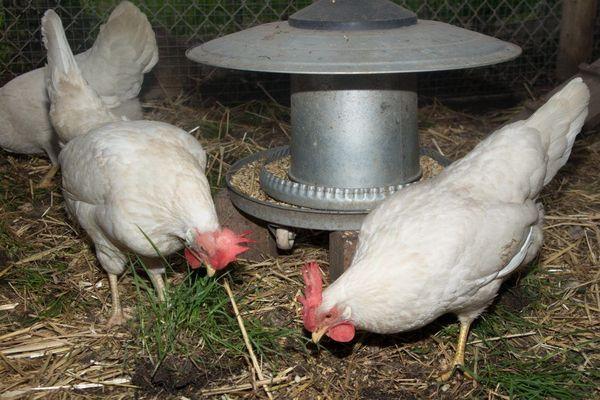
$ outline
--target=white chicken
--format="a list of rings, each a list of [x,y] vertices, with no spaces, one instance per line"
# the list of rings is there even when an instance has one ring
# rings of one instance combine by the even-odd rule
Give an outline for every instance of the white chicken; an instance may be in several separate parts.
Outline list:
[[[137,97],[140,91],[144,74],[150,71],[158,61],[158,50],[154,33],[145,15],[136,7],[128,1],[123,1],[113,11],[108,20],[101,28],[93,47],[75,57],[84,77],[116,115],[125,116],[131,120],[142,119],[141,105]],[[57,166],[59,147],[58,139],[54,133],[48,116],[49,102],[46,89],[44,68],[39,68],[15,78],[0,89],[0,147],[12,152],[30,154],[46,152],[54,166],[44,183],[48,183]]]
[[[63,181],[63,193],[68,211],[79,223],[93,240],[98,260],[109,276],[113,306],[109,326],[124,321],[117,288],[117,276],[124,272],[128,253],[135,253],[143,259],[160,300],[164,299],[163,267],[157,252],[165,256],[186,246],[186,256],[192,267],[198,267],[203,260],[211,272],[223,268],[247,248],[239,245],[250,240],[220,227],[211,195],[209,183],[205,175],[206,153],[196,139],[186,132],[169,124],[151,121],[120,121],[103,103],[102,99],[84,80],[66,39],[60,19],[56,13],[49,9],[42,18],[42,31],[48,54],[48,92],[51,104],[49,114],[60,140],[66,144],[59,155]]]
[[[456,314],[461,324],[456,354],[450,370],[440,376],[443,381],[450,378],[456,369],[464,369],[464,354],[470,325],[492,302],[502,283],[517,267],[531,261],[540,249],[542,242],[543,209],[537,198],[541,190],[567,161],[576,136],[580,131],[588,112],[589,92],[581,78],[573,80],[528,119],[507,125],[492,134],[465,156],[433,179],[413,184],[385,201],[365,218],[359,234],[359,244],[351,266],[334,282],[322,292],[319,267],[314,263],[307,265],[303,272],[306,288],[304,296],[299,299],[303,304],[304,325],[317,343],[324,334],[339,342],[351,341],[357,328],[387,335],[420,328],[446,313]]]

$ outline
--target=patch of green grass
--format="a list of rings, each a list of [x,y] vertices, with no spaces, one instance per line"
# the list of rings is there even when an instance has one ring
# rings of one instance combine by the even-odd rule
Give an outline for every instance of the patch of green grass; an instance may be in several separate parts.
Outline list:
[[[35,264],[27,264],[16,267],[11,271],[11,276],[10,281],[21,290],[24,290],[30,294],[30,300],[27,305],[31,311],[31,316],[30,323],[48,318],[58,317],[79,307],[89,307],[89,303],[82,301],[74,302],[78,295],[76,290],[67,289],[59,283],[59,284],[54,283],[52,276],[58,271],[64,271],[69,267],[64,263],[39,263]]]
[[[51,282],[50,277],[50,273],[42,269],[35,265],[25,265],[20,267],[19,271],[14,275],[17,275],[13,278],[15,283],[32,291],[36,291],[43,288]]]
[[[9,231],[8,228],[3,220],[0,220],[0,248],[9,258],[13,259],[17,258],[19,254],[22,250],[22,247],[18,244],[13,236]]]
[[[40,294],[49,290],[54,290],[60,286],[53,284],[52,275],[58,272],[65,272],[68,268],[68,264],[61,262],[38,262],[36,263],[28,263],[14,267],[11,271],[11,281],[28,290],[36,292],[36,294]]]
[[[531,330],[540,327],[534,321],[524,318],[523,313],[516,313],[509,310],[504,306],[499,304],[493,308],[492,312],[483,314],[473,327],[472,331],[476,333],[479,338],[500,336],[512,333],[519,333]]]
[[[589,399],[594,397],[597,380],[600,376],[597,372],[586,372],[577,367],[585,361],[580,355],[574,352],[562,350],[552,352],[544,357],[535,356],[531,357],[506,357],[507,346],[499,344],[494,352],[499,355],[504,353],[504,357],[494,357],[494,362],[485,364],[479,371],[480,382],[493,389],[498,384],[511,398],[520,399]]]
[[[551,296],[553,284],[544,279],[538,268],[534,265],[518,282],[512,294],[505,292],[502,296],[518,296],[521,303],[517,307],[517,311],[513,310],[514,304],[505,304],[507,299],[501,299],[473,323],[470,340],[482,339],[484,348],[479,354],[477,377],[481,387],[480,396],[484,395],[488,389],[507,395],[512,399],[562,399],[567,400],[595,398],[600,373],[590,366],[584,367],[586,360],[581,354],[587,349],[596,348],[598,344],[577,342],[577,348],[562,348],[554,346],[537,347],[522,341],[507,338],[486,343],[485,338],[500,337],[532,331],[541,332],[553,332],[537,318],[538,312],[543,312],[540,299]],[[449,341],[456,341],[460,324],[448,324],[439,332],[439,336]],[[471,373],[473,366],[473,347],[468,345],[467,350],[471,356],[466,359],[466,367]],[[562,332],[566,336],[580,334],[580,330],[574,327],[572,332]],[[593,337],[590,331],[589,337]]]
[[[137,293],[137,320],[134,326],[137,339],[144,351],[156,367],[168,356],[179,356],[190,357],[204,363],[212,358],[225,357],[245,357],[247,353],[237,321],[230,306],[230,299],[218,281],[191,271],[182,282],[167,289],[168,294],[166,303],[158,302],[154,289],[147,279],[134,272],[134,282]],[[271,355],[283,355],[283,342],[301,338],[301,331],[263,325],[255,318],[244,316],[244,321],[249,338],[258,357],[267,357]],[[220,279],[228,279],[225,275]]]
[[[479,363],[478,379],[480,383],[493,390],[499,385],[502,393],[506,393],[513,399],[582,399],[593,398],[596,387],[595,383],[600,375],[596,372],[581,368],[585,360],[579,353],[565,349],[550,348],[545,354],[532,349],[519,346],[513,340],[505,339],[485,344],[485,360]],[[545,328],[531,319],[525,317],[529,312],[517,313],[510,311],[504,305],[497,305],[491,313],[485,314],[472,329],[480,339],[522,333],[533,330],[541,330]]]
[[[44,306],[45,307],[42,311],[38,313],[38,319],[42,320],[46,318],[51,318],[60,316],[68,310],[74,301],[77,296],[77,294],[73,292],[64,292],[57,295],[53,294],[47,297]]]

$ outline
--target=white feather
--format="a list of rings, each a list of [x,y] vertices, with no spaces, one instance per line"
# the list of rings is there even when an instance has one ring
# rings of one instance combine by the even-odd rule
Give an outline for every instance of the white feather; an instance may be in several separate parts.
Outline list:
[[[51,102],[50,114],[61,140],[66,143],[59,156],[65,202],[70,215],[77,220],[94,242],[97,256],[103,268],[111,274],[121,274],[124,270],[128,252],[147,258],[151,269],[160,268],[159,255],[167,255],[181,249],[186,242],[190,242],[190,232],[201,233],[215,232],[220,228],[205,172],[206,152],[193,136],[175,126],[155,121],[123,121],[110,112],[99,95],[84,78],[66,40],[60,18],[50,9],[43,18],[42,29],[48,53],[48,91]]]
[[[98,126],[121,119],[112,113],[97,93],[91,88],[83,77],[67,41],[60,18],[53,10],[48,10],[42,19],[42,34],[44,43],[47,49],[48,64],[47,69],[47,85],[50,102],[50,108],[49,115],[58,135],[60,142],[65,143],[75,137],[86,133]]]
[[[473,319],[486,308],[495,296],[501,283],[520,264],[530,261],[539,250],[542,240],[543,209],[535,202],[544,184],[548,182],[567,159],[575,137],[580,130],[587,111],[589,92],[581,79],[575,79],[530,118],[507,126],[492,134],[467,155],[433,179],[412,185],[386,200],[366,218],[360,231],[358,248],[350,268],[325,290],[319,312],[325,312],[334,306],[351,309],[351,321],[359,328],[380,333],[391,333],[419,328],[446,313],[453,313],[463,320]]]
[[[143,80],[143,74],[151,70],[158,60],[158,50],[154,33],[145,15],[129,2],[125,1],[115,8],[91,49],[74,57],[83,76],[103,99],[115,115],[132,120],[142,119],[141,105],[137,97]],[[13,152],[29,154],[46,152],[56,165],[59,150],[58,139],[54,133],[48,114],[49,102],[46,89],[45,68],[40,68],[17,77],[0,89],[0,124],[3,128],[0,132],[0,147]]]
[[[205,173],[206,155],[198,141],[186,132],[169,124],[152,121],[128,121],[107,124],[70,141],[61,152],[59,157],[62,171],[65,202],[70,213],[88,233],[96,245],[96,251],[103,266],[108,272],[118,274],[123,273],[124,261],[120,255],[124,252],[132,252],[145,257],[157,257],[156,251],[146,237],[147,235],[163,256],[179,250],[188,239],[188,231],[197,229],[202,232],[211,232],[220,228]]]

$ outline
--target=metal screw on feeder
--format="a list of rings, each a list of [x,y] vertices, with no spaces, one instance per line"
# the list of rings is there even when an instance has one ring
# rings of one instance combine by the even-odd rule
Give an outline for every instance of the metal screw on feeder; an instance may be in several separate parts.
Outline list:
[[[276,199],[301,207],[288,207],[262,202],[240,193],[229,185],[232,200],[236,206],[253,216],[281,226],[331,230],[357,230],[364,215],[386,197],[403,186],[420,178],[419,147],[417,124],[417,73],[421,72],[471,68],[494,64],[515,58],[522,52],[518,46],[481,34],[436,21],[418,20],[414,13],[387,0],[320,0],[290,16],[289,20],[261,25],[216,39],[189,50],[186,55],[195,62],[232,69],[292,74],[291,115],[292,134],[289,149],[271,150],[236,163],[233,170],[258,158],[276,159],[289,153],[291,157],[290,180],[275,177],[262,170],[261,175],[261,188]]]

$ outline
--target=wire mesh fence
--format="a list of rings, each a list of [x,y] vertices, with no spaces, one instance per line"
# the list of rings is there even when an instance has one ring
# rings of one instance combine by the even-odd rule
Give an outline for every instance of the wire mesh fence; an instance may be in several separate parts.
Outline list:
[[[422,92],[432,95],[467,95],[496,94],[551,83],[557,57],[562,0],[395,0],[400,4],[416,12],[421,19],[435,19],[500,38],[520,45],[523,49],[522,56],[511,62],[492,67],[471,70],[426,74],[419,78]],[[173,0],[134,1],[145,12],[155,28],[160,51],[160,61],[154,73],[157,84],[167,91],[193,87],[199,83],[208,84],[215,90],[237,96],[247,94],[255,89],[254,81],[258,79],[270,82],[272,88],[280,88],[287,77],[259,74],[235,74],[236,78],[195,65],[186,59],[184,53],[186,49],[209,39],[262,23],[285,19],[294,12],[310,4],[312,0],[199,0],[193,1]],[[3,2],[4,6],[0,10],[0,84],[4,83],[20,74],[44,65],[45,55],[41,41],[39,25],[42,14],[47,8],[55,8],[63,20],[68,38],[75,52],[80,52],[91,46],[100,26],[117,2],[116,0],[14,0]],[[595,32],[600,35],[600,25]]]

